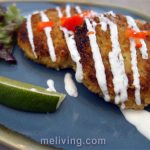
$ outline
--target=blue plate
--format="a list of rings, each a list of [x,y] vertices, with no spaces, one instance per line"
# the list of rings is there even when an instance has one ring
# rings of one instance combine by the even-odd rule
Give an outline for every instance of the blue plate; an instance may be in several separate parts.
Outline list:
[[[55,113],[39,114],[17,111],[13,109],[4,106],[0,106],[0,122],[9,128],[16,131],[20,133],[28,136],[40,143],[42,139],[46,138],[49,144],[54,144],[55,146],[64,148],[67,150],[76,150],[79,148],[80,150],[117,149],[145,149],[150,147],[150,142],[144,137],[130,124],[126,121],[118,108],[112,104],[104,102],[104,100],[96,95],[87,90],[82,84],[76,83],[79,93],[79,97],[75,98],[68,96],[66,98],[59,110]],[[20,49],[16,45],[14,52],[15,57],[17,58],[18,64],[16,65],[11,65],[4,62],[0,62],[0,75],[8,77],[33,84],[42,86],[46,88],[46,82],[49,78],[55,80],[55,85],[57,90],[65,93],[64,86],[64,76],[66,72],[71,72],[74,78],[74,72],[71,70],[64,70],[58,71],[44,67],[29,60],[25,57]],[[21,2],[16,5],[21,9],[23,14],[26,15],[32,12],[32,11],[45,9],[51,7],[56,7],[56,4],[49,3],[43,2],[29,3]],[[108,7],[100,6],[94,6],[82,5],[82,7],[86,9],[90,9],[94,10],[98,12],[102,12],[112,10],[117,13],[120,13],[133,16],[135,18],[146,19],[132,12],[126,10]],[[10,5],[10,3],[3,3],[4,7]]]

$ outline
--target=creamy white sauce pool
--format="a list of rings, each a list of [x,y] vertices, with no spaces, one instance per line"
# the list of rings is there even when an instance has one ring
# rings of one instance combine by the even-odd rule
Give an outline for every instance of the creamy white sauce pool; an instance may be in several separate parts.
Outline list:
[[[65,89],[68,94],[69,95],[73,97],[77,97],[78,95],[77,87],[76,86],[72,78],[72,75],[70,73],[66,73],[64,79]]]
[[[48,86],[47,91],[52,91],[56,92],[55,86],[54,85],[54,81],[52,79],[48,79],[50,80],[47,80],[47,84]]]
[[[124,116],[128,122],[135,126],[138,131],[143,135],[150,140],[150,112],[149,112],[145,110],[121,110]]]

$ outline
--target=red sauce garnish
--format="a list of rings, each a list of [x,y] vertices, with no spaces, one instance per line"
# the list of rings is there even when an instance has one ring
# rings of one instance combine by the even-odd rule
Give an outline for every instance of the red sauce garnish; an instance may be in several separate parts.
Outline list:
[[[142,47],[142,44],[139,38],[138,40],[136,37],[135,41],[136,45],[136,48],[138,48]]]
[[[52,27],[54,25],[54,21],[51,21],[47,22],[39,22],[37,26],[37,29],[40,31],[44,29],[46,27]]]
[[[126,33],[126,37],[130,38],[134,38],[136,43],[136,47],[139,48],[142,46],[141,41],[140,43],[140,39],[144,39],[148,36],[150,36],[150,30],[140,31],[138,32],[136,31],[132,28],[127,28],[125,35]]]
[[[59,24],[63,27],[67,28],[69,30],[74,32],[76,27],[79,26],[81,26],[83,24],[84,20],[85,17],[89,17],[91,12],[92,11],[84,11],[83,13],[75,15],[71,17],[62,17],[59,22]],[[53,21],[48,21],[50,22],[39,22],[37,26],[37,29],[40,31],[44,29],[46,27],[51,27],[55,24],[54,23]]]
[[[126,31],[126,36],[128,37],[137,38],[141,38],[142,39],[146,38],[147,34],[145,33],[148,31],[143,31],[137,32],[133,29],[132,28],[128,28]]]
[[[68,17],[62,17],[60,21],[61,26],[67,28],[69,30],[73,31],[74,33],[76,26],[79,26],[83,24],[84,18],[78,15],[75,15],[71,17],[66,18]]]
[[[74,32],[76,27],[79,26],[81,26],[83,24],[84,20],[85,17],[89,17],[91,12],[92,11],[84,11],[83,13],[74,15],[75,16],[69,17],[62,17],[60,20],[60,25],[63,27],[68,28],[66,29],[70,30]]]

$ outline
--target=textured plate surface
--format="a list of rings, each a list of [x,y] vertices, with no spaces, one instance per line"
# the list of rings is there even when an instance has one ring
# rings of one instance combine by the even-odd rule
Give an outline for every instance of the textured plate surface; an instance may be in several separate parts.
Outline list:
[[[67,150],[75,150],[79,149],[82,150],[115,149],[145,149],[150,147],[150,142],[144,137],[131,125],[125,120],[119,109],[115,106],[111,104],[105,102],[100,98],[96,95],[90,92],[81,84],[76,83],[78,88],[79,94],[78,98],[74,98],[67,96],[64,102],[61,107],[56,113],[48,114],[37,114],[18,111],[2,106],[0,106],[0,122],[9,128],[23,134],[28,136],[40,143],[42,138],[52,139],[53,138],[71,139],[76,139],[76,144],[72,144],[67,142],[59,144],[54,143],[56,146],[65,148]],[[56,89],[61,92],[65,93],[64,86],[64,76],[66,72],[71,72],[74,78],[74,72],[70,70],[64,70],[58,71],[51,69],[49,69],[41,65],[39,65],[25,58],[21,50],[16,46],[14,52],[16,59],[17,57],[18,65],[10,65],[0,61],[0,75],[8,77],[33,84],[42,86],[46,88],[46,82],[49,78],[54,80]],[[56,6],[56,4],[43,2],[44,3],[25,3],[17,3],[17,6],[21,9],[23,14],[26,15],[36,10],[40,10]],[[135,18],[141,18],[141,17],[129,11],[115,8],[104,7],[100,6],[90,6],[82,5],[83,8],[88,9],[92,9],[98,12],[102,12],[110,10],[114,10],[114,12],[133,16]],[[102,138],[105,139],[106,144],[86,144],[85,141],[87,138],[94,139],[98,139]],[[11,3],[3,3],[4,7]],[[82,140],[82,144],[79,142]]]

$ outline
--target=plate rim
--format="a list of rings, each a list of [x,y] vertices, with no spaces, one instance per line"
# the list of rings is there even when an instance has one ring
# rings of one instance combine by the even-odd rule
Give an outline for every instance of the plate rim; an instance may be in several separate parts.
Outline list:
[[[41,150],[40,148],[42,148],[42,150],[56,150],[60,150],[60,148],[54,148],[50,146],[41,145],[41,144],[37,142],[33,139],[27,136],[13,130],[8,128],[0,123],[0,134],[4,136],[0,136],[0,144],[1,144],[8,147],[8,148],[12,148],[14,150],[24,150],[25,147],[23,146],[29,146],[25,148],[27,148],[32,146],[32,148],[36,147],[36,150]],[[113,6],[115,5],[101,3],[101,1],[94,1],[94,2],[83,0],[77,1],[79,0],[45,0],[42,2],[40,1],[42,0],[24,0],[26,1],[18,0],[6,0],[4,1],[0,0],[0,4],[14,3],[48,3],[59,4],[63,4],[67,3],[74,4],[74,3],[84,5],[96,7],[109,7],[114,9],[118,9],[131,12],[131,13],[135,14],[140,17],[147,19],[145,20],[150,20],[150,15],[142,13],[142,12],[136,10],[132,10],[129,8],[128,8],[121,6]],[[18,139],[20,141],[22,141],[22,145],[17,143]],[[8,142],[11,141],[7,139],[11,139],[12,141],[13,142]],[[38,148],[40,149],[37,149]]]

